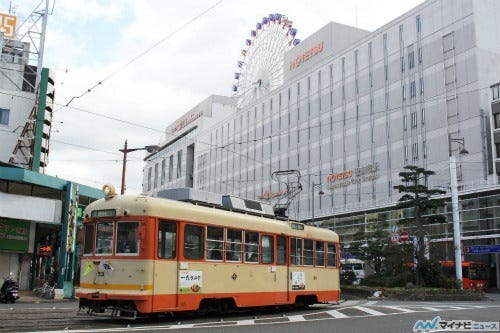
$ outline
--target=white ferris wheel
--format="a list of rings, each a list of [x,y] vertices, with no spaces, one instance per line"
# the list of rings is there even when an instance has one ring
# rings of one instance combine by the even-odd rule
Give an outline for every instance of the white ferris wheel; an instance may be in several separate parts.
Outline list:
[[[237,81],[233,86],[233,92],[237,99],[237,104],[238,108],[243,107],[262,96],[275,89],[283,83],[284,53],[300,43],[299,39],[295,38],[297,31],[293,26],[293,22],[284,15],[280,14],[271,14],[267,17],[264,17],[261,22],[256,23],[256,29],[251,31],[251,38],[246,40],[246,48],[241,51],[242,58],[237,62],[238,70],[234,77]]]

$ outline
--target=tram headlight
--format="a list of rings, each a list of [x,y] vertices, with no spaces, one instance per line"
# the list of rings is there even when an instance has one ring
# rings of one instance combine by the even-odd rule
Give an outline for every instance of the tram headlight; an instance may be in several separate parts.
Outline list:
[[[105,199],[109,199],[115,196],[116,195],[116,191],[114,186],[107,184],[105,184],[102,188],[103,194],[104,192]]]

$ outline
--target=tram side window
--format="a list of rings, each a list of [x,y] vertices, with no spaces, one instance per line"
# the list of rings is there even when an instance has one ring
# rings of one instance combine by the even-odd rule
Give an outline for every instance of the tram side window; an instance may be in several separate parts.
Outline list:
[[[166,259],[172,259],[176,258],[177,230],[177,226],[175,222],[160,221],[158,231],[158,257]]]
[[[93,246],[94,242],[94,224],[92,223],[90,224],[86,224],[84,234],[84,243],[83,254],[86,255],[92,255]]]
[[[262,258],[262,263],[267,264],[272,264],[274,261],[274,240],[273,236],[267,235],[263,235],[261,240]]]
[[[103,222],[97,223],[96,242],[96,254],[112,254],[113,236],[113,230],[114,226],[113,222]]]
[[[184,231],[184,257],[187,259],[195,259],[195,260],[203,258],[203,248],[204,240],[203,236],[204,232],[204,228],[199,226],[190,225],[186,225]]]
[[[245,253],[245,261],[248,262],[258,262],[259,252],[259,233],[255,232],[251,232],[245,231],[245,245],[244,249]]]
[[[316,241],[316,266],[320,266],[323,267],[325,266],[324,257],[325,259],[324,252],[324,242],[322,241]]]
[[[333,243],[328,243],[327,248],[327,255],[328,267],[336,267],[336,245]]]
[[[242,258],[241,256],[242,246],[242,231],[233,229],[227,229],[226,252],[226,259],[229,261],[234,261],[241,262]]]
[[[280,265],[285,265],[286,263],[287,252],[286,243],[286,238],[281,236],[277,236],[277,264]]]
[[[314,241],[312,240],[307,239],[305,240],[304,241],[304,265],[307,265],[312,266],[314,263]]]
[[[303,239],[297,238],[292,238],[290,239],[291,243],[291,247],[290,262],[293,265],[302,265],[303,261],[302,253],[303,245]]]
[[[207,226],[207,230],[206,253],[206,259],[213,260],[224,260],[223,252],[224,254],[223,243],[223,233],[224,229],[223,228]]]
[[[138,242],[138,232],[139,222],[117,222],[117,231],[116,254],[137,254],[139,246]]]

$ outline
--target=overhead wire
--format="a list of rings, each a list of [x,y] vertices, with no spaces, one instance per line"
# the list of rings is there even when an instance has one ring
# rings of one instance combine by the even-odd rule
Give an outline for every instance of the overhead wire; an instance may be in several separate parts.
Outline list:
[[[71,97],[68,102],[58,109],[53,112],[56,112],[65,107],[68,107],[75,99],[79,99],[86,95],[90,93],[97,87],[103,84],[103,83],[122,71],[135,62],[147,54],[167,40],[181,31],[191,24],[211,11],[216,7],[223,2],[223,0],[219,0],[204,10],[200,13],[169,33],[152,45],[132,58],[116,70],[112,72],[78,95]]]

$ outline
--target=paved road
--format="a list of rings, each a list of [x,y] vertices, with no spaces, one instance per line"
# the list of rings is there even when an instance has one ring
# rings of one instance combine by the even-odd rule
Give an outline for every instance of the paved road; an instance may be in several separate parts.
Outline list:
[[[332,325],[338,328],[343,327],[343,331],[361,332],[365,331],[376,332],[378,327],[380,332],[394,331],[411,332],[414,323],[418,320],[430,320],[438,316],[445,319],[463,319],[479,321],[498,321],[500,306],[500,294],[490,294],[488,300],[475,302],[398,302],[385,299],[375,300],[361,300],[345,301],[338,305],[317,305],[302,311],[288,311],[284,312],[280,310],[252,312],[229,315],[222,317],[215,316],[207,317],[187,315],[173,318],[141,319],[134,322],[83,316],[76,316],[78,304],[73,301],[40,302],[36,297],[32,300],[27,298],[16,304],[0,304],[0,332],[36,332],[59,331],[67,329],[80,332],[94,332],[97,328],[113,331],[121,330],[134,331],[148,330],[165,331],[179,330],[185,332],[211,331],[216,332],[226,331],[237,332],[255,331],[258,327],[258,332],[302,332],[306,331],[323,332],[333,332]]]

